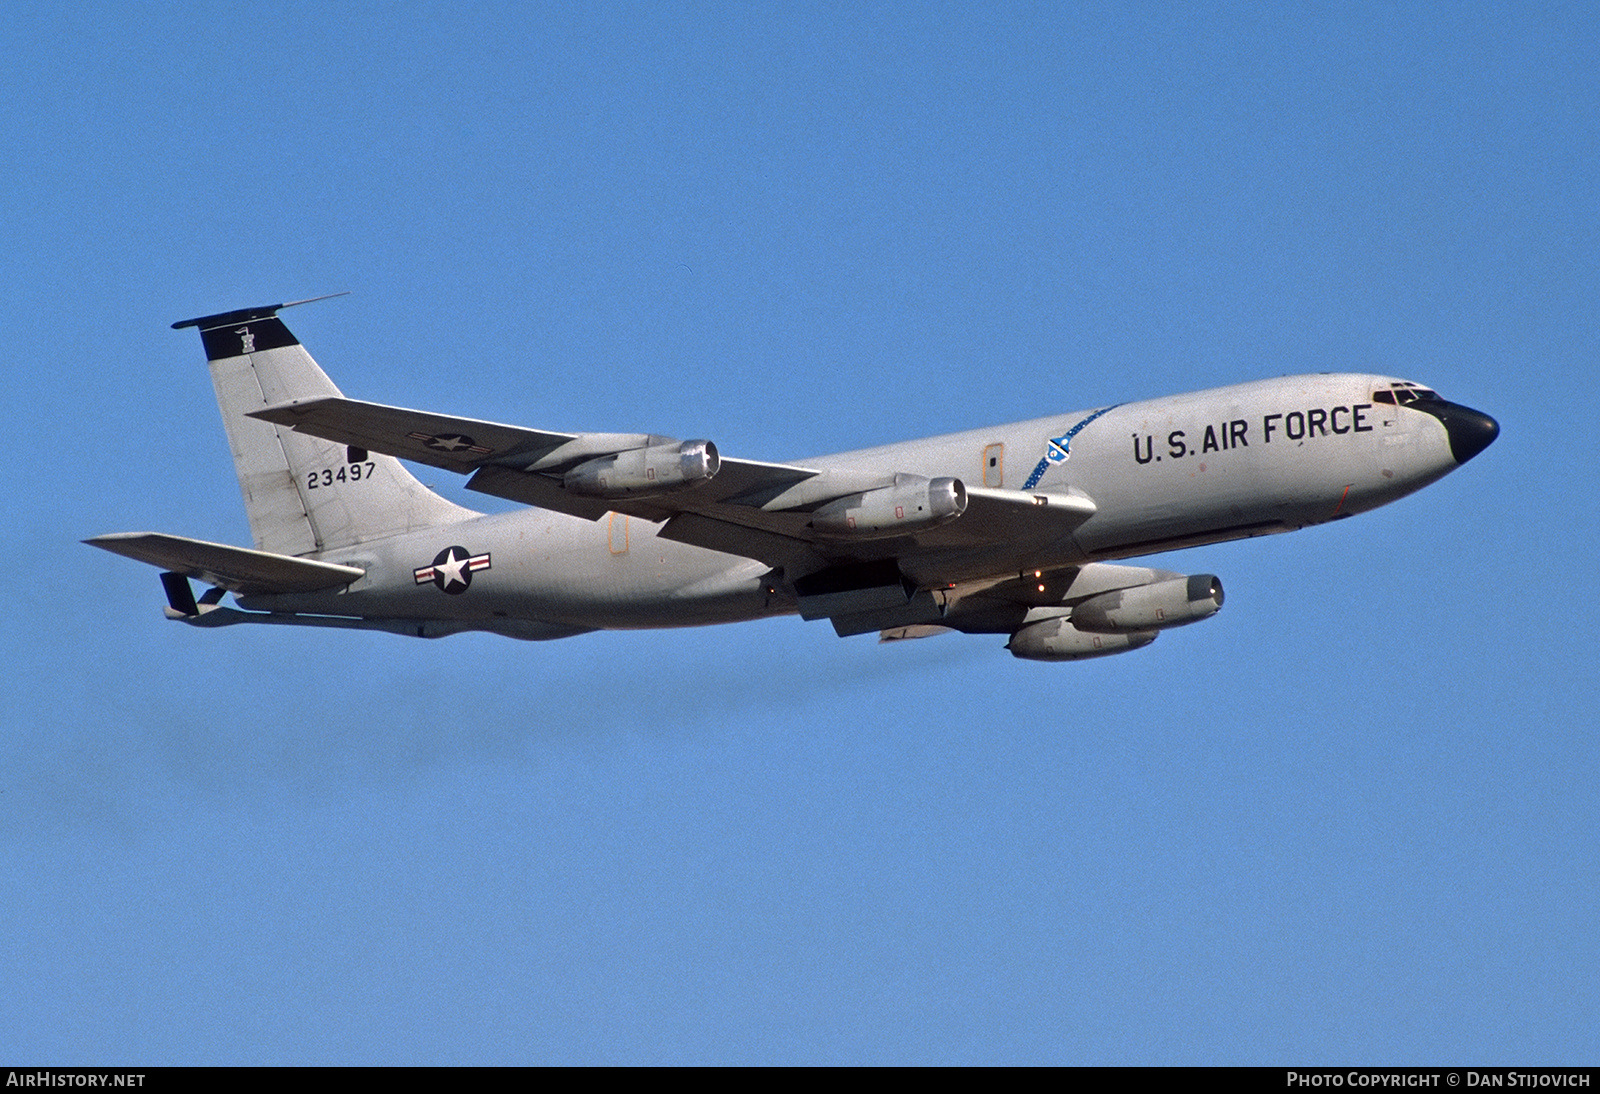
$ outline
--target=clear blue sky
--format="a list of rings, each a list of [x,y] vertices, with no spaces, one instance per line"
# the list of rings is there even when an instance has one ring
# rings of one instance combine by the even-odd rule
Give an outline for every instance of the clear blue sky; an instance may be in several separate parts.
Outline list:
[[[15,447],[2,531],[13,580],[0,634],[9,680],[0,727],[0,1063],[641,1062],[1593,1063],[1600,1057],[1596,437],[1600,224],[1600,28],[1592,4],[668,5],[94,3],[8,6],[0,31],[3,391]],[[1423,494],[1336,527],[1173,554],[1158,564],[1223,576],[1226,609],[1135,654],[1073,666],[1016,662],[995,638],[950,637],[886,647],[793,618],[719,629],[594,635],[548,644],[251,628],[205,633],[165,622],[154,571],[77,544],[94,533],[147,529],[248,544],[248,533],[197,337],[175,319],[347,289],[354,295],[287,313],[291,326],[350,396],[541,427],[710,436],[730,455],[784,459],[1286,373],[1371,369],[1415,378],[1502,421],[1498,444]]]

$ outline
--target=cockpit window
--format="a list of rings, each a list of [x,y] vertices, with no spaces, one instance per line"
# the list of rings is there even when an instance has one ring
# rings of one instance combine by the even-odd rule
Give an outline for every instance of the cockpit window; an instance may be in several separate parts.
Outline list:
[[[1386,389],[1375,390],[1372,394],[1372,402],[1390,405],[1405,405],[1421,401],[1439,401],[1439,396],[1433,391],[1411,382],[1394,382]]]

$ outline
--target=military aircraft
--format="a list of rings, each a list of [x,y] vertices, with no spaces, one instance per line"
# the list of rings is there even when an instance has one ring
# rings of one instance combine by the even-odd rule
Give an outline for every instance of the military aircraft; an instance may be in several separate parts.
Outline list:
[[[1412,381],[1360,373],[1295,376],[1054,415],[1045,418],[787,463],[728,458],[710,441],[631,433],[557,433],[352,400],[342,395],[277,315],[285,303],[179,321],[200,331],[248,513],[254,550],[147,531],[98,536],[84,542],[161,568],[169,618],[200,627],[255,623],[370,629],[428,638],[475,630],[540,641],[601,629],[683,627],[798,613],[805,620],[828,619],[841,637],[878,631],[885,641],[952,632],[1009,636],[1007,647],[1018,658],[1061,662],[1124,652],[1150,644],[1162,630],[1207,619],[1224,603],[1219,578],[1112,563],[1116,560],[1298,529],[1370,511],[1434,482],[1493,443],[1499,424]],[[402,467],[401,458],[468,476],[467,488],[533,507],[485,516],[437,496]],[[210,587],[196,598],[190,578]]]

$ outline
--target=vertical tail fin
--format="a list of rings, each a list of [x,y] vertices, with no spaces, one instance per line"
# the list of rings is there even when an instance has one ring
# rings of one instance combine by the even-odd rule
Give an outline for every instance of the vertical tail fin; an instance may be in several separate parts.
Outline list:
[[[348,448],[245,416],[248,412],[291,399],[342,394],[275,313],[289,304],[278,304],[197,318],[173,324],[174,328],[199,327],[257,550],[289,555],[311,555],[423,527],[451,523],[477,515],[432,493],[391,457]]]

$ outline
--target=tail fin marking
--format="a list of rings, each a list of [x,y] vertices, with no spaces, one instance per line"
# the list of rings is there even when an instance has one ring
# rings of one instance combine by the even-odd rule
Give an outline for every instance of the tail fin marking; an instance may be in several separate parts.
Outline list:
[[[272,305],[183,321],[174,328],[196,326],[200,331],[257,550],[296,556],[315,554],[423,527],[452,523],[476,515],[428,491],[394,457],[365,453],[248,417],[249,412],[293,399],[340,397],[341,393],[275,313],[285,305]]]

